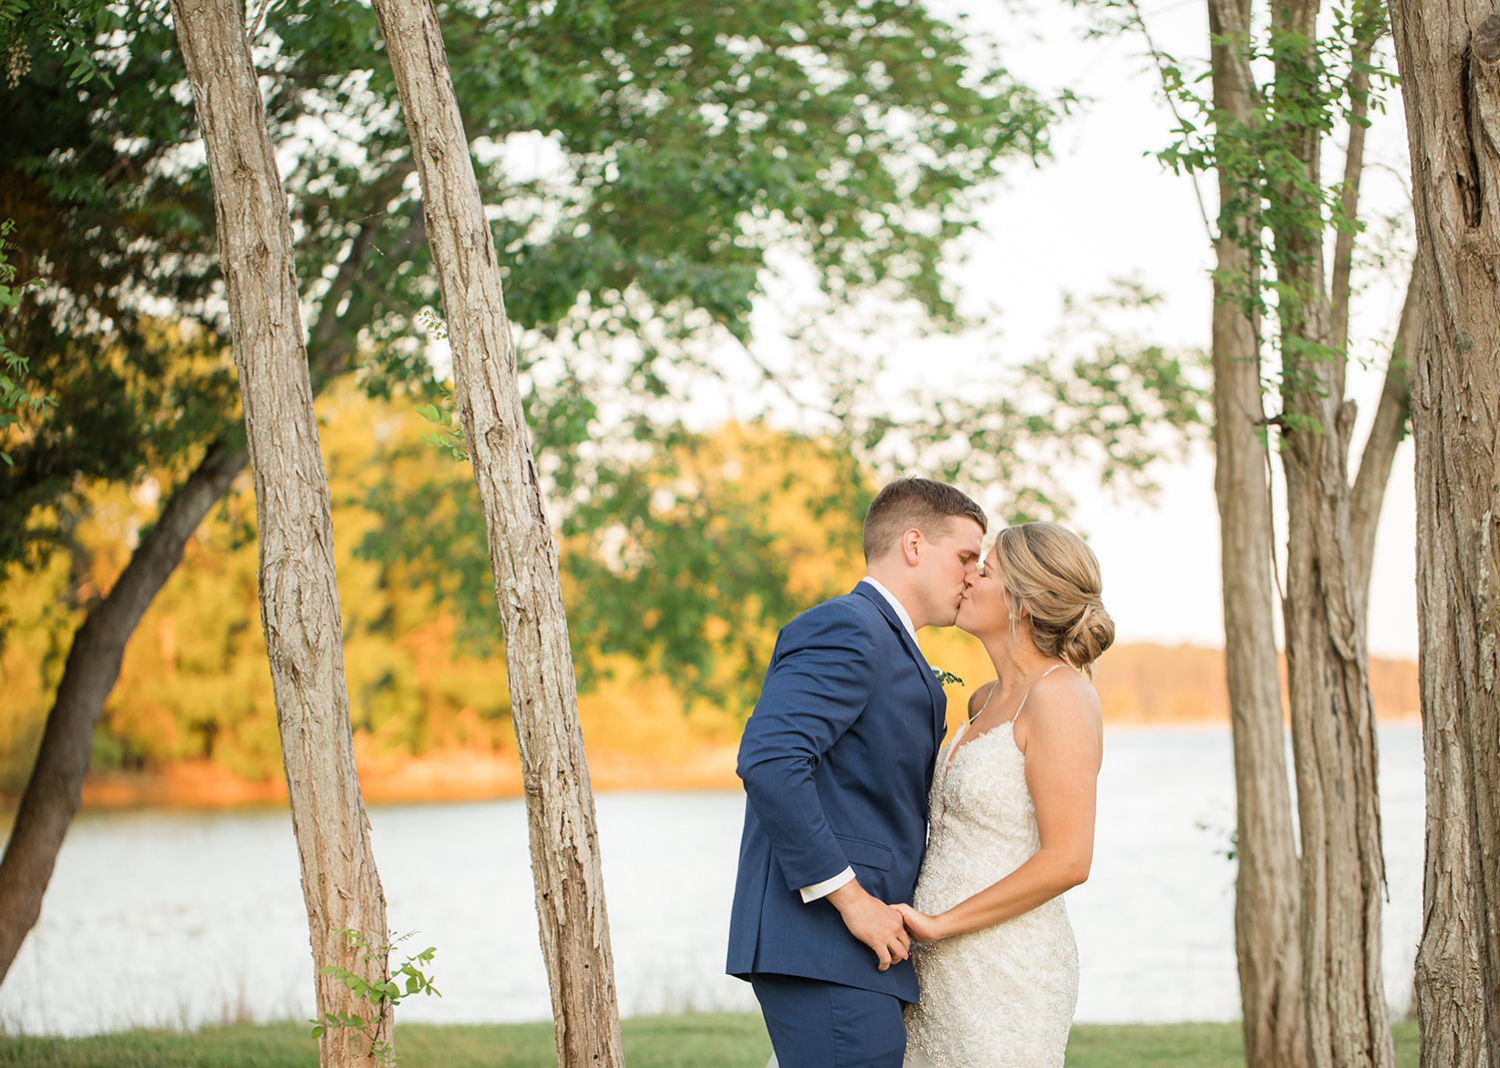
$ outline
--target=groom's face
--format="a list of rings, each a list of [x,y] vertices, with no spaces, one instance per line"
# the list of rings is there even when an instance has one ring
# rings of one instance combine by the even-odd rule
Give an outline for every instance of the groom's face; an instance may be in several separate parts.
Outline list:
[[[948,626],[953,624],[966,590],[977,576],[981,558],[982,529],[977,522],[966,517],[955,517],[949,522],[947,531],[924,545],[918,564],[922,593],[928,609],[928,625]]]

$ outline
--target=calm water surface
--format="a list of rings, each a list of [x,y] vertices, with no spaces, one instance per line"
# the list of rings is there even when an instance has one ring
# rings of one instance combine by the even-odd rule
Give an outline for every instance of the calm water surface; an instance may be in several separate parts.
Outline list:
[[[0,1024],[12,1032],[80,1034],[143,1025],[191,1026],[228,1018],[308,1018],[312,1013],[312,968],[289,816],[285,811],[148,812],[85,814],[68,835],[39,921],[0,991]],[[1225,857],[1234,823],[1232,764],[1228,728],[1110,729],[1107,734],[1095,861],[1090,881],[1067,895],[1082,959],[1079,1021],[1228,1020],[1239,1014],[1233,938],[1233,863]],[[409,1002],[400,1019],[453,1023],[545,1019],[551,1005],[538,944],[523,804],[504,802],[374,808],[370,816],[393,930],[413,933],[411,947],[437,946],[434,970],[443,998]],[[736,792],[602,794],[596,802],[622,1013],[754,1008],[748,986],[721,974],[744,797]],[[1419,935],[1424,797],[1419,727],[1381,728],[1381,794],[1389,884],[1384,963],[1388,999],[1400,1011],[1411,1001],[1411,965]]]

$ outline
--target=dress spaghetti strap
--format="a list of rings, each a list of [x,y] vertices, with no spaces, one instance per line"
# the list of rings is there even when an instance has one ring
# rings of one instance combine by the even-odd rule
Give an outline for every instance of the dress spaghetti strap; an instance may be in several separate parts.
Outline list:
[[[979,709],[961,725],[949,746],[946,762],[951,762],[958,749],[965,743],[968,729],[987,707],[991,698],[998,689],[998,680],[992,684],[989,693]],[[1062,662],[1054,665],[1037,678],[1027,690],[1011,719],[1005,722],[1013,724],[1023,709],[1031,691],[1035,684],[1060,667],[1066,666]],[[973,741],[996,728],[992,727],[975,735]]]

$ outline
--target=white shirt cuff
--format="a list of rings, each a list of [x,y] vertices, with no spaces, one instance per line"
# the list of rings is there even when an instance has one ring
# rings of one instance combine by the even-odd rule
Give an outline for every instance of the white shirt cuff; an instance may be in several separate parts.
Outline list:
[[[851,867],[846,867],[842,872],[826,880],[800,889],[801,898],[804,903],[809,903],[821,899],[855,879],[855,874]]]

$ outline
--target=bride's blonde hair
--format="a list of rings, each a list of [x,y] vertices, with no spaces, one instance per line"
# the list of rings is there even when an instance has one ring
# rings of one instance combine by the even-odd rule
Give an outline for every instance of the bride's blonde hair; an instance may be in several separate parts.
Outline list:
[[[1005,577],[1005,592],[1014,631],[1022,616],[1029,620],[1032,640],[1042,654],[1059,659],[1092,677],[1092,664],[1114,641],[1114,623],[1101,601],[1102,582],[1098,560],[1081,537],[1053,522],[1033,522],[1002,529],[996,543]]]

